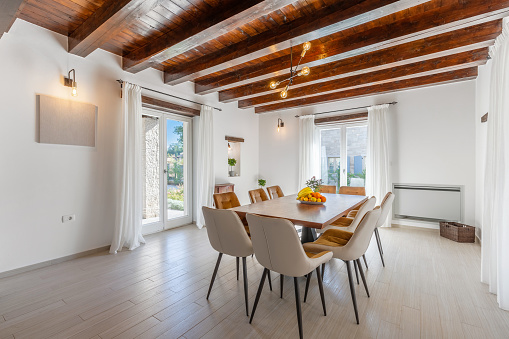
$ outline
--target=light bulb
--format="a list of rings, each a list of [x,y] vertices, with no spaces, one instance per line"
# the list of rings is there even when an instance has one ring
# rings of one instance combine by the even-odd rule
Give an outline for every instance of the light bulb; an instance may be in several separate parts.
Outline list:
[[[280,132],[280,128],[278,124],[278,126],[277,131]]]
[[[299,71],[297,74],[297,76],[299,76],[303,75],[302,71]]]
[[[311,72],[310,71],[309,67],[305,66],[306,67],[303,67],[300,73],[302,73],[302,75],[307,75]]]
[[[71,91],[71,95],[74,97],[77,97],[78,96],[77,89],[77,85],[75,84],[74,83]]]
[[[281,99],[282,97],[283,99],[287,97],[287,91],[286,89],[280,92]]]
[[[310,42],[306,42],[303,44],[303,48],[305,52],[306,51],[310,49],[311,48],[311,44]]]
[[[270,86],[271,89],[275,89],[277,87],[277,83],[274,81],[272,81],[269,86]]]

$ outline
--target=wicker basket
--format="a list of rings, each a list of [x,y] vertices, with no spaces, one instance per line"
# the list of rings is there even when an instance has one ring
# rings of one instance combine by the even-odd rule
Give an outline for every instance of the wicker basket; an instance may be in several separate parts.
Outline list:
[[[462,243],[475,243],[475,227],[455,222],[440,222],[440,236],[444,237],[457,242]]]

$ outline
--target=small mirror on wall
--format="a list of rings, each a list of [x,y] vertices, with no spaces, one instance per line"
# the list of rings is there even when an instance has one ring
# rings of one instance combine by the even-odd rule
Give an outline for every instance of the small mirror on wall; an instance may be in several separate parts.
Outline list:
[[[241,143],[244,142],[244,139],[240,138],[226,136],[225,138],[227,142],[228,162],[228,177],[235,177],[240,176],[241,172]]]

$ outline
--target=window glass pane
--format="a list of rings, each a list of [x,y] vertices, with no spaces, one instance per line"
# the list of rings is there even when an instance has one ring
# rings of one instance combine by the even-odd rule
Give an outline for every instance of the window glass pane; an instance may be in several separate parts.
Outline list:
[[[346,127],[347,147],[347,186],[364,187],[365,185],[365,171],[366,165],[365,163],[367,151],[367,126],[359,126],[355,127]]]
[[[330,129],[321,131],[321,177],[324,185],[334,185],[338,188],[340,185],[340,178],[341,172],[340,168],[341,152],[341,129]]]
[[[143,208],[142,215],[144,224],[160,221],[160,141],[159,118],[145,115],[142,118],[142,157],[143,189]]]
[[[166,179],[167,183],[167,199],[168,219],[171,219],[181,217],[185,215],[184,207],[185,201],[184,196],[185,192],[184,187],[184,158],[185,154],[184,149],[184,122],[168,119],[166,120],[167,126],[167,160],[167,175]]]

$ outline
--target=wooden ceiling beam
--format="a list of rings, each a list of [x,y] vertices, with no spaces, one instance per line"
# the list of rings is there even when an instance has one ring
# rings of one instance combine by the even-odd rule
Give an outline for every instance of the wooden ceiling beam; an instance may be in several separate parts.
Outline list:
[[[235,6],[226,9],[220,6],[211,11],[207,19],[200,20],[179,32],[173,31],[159,37],[142,47],[135,50],[123,57],[123,69],[132,72],[137,72],[163,62],[188,51],[194,49],[207,42],[222,36],[225,32],[232,31],[258,18],[269,14],[294,2],[296,0],[244,0],[236,2]]]
[[[184,106],[166,101],[146,96],[142,96],[142,103],[143,107],[152,108],[152,109],[161,110],[170,113],[193,117],[196,116],[200,116],[200,109],[193,108]]]
[[[422,61],[457,53],[489,46],[502,31],[502,20],[494,21],[446,33],[361,55],[318,66],[312,67],[309,75],[295,78],[290,89],[295,89],[299,87],[354,75]],[[277,92],[281,89],[271,90],[268,85],[268,81],[262,80],[220,92],[219,96],[222,101]],[[283,80],[288,76],[283,75],[272,79],[279,82]]]
[[[0,0],[0,37],[5,33],[7,33],[18,15],[23,6],[24,2],[23,0]]]
[[[293,100],[255,108],[255,113],[263,113],[300,107],[319,104],[334,101],[338,101],[362,96],[382,94],[398,91],[418,88],[461,81],[471,80],[476,78],[478,74],[478,67],[470,68],[452,71],[431,75],[404,80],[365,87],[322,95],[312,97]]]
[[[126,24],[138,19],[152,10],[159,2],[159,0],[109,0],[103,5],[91,16],[69,35],[68,44],[68,50],[70,53],[84,57],[88,55],[108,41],[113,39],[125,26]]]
[[[296,45],[312,40],[318,39],[377,19],[420,4],[430,0],[369,0],[351,1],[340,1],[326,7],[310,15],[304,16],[240,42],[229,46],[218,51],[181,65],[177,68],[169,68],[165,70],[165,83],[173,85],[207,75],[232,66],[238,65],[250,60],[268,55],[281,50],[289,48],[291,44]]]
[[[405,65],[390,68],[369,73],[355,75],[338,79],[292,89],[288,93],[287,99],[282,99],[278,93],[274,93],[242,100],[238,102],[238,108],[247,108],[255,106],[260,106],[290,100],[297,98],[301,98],[333,92],[348,90],[407,79],[444,72],[444,71],[456,69],[469,68],[486,63],[489,53],[488,47],[476,50],[459,53]]]
[[[361,26],[354,33],[321,43],[319,39],[311,42],[315,47],[308,51],[302,61],[302,66],[312,67],[408,42],[494,20],[509,15],[509,0],[492,0],[488,6],[485,0],[471,0],[430,10],[423,13],[400,20],[381,26],[373,23]],[[216,76],[196,80],[196,93],[205,94],[242,85],[247,83],[270,78],[288,72],[289,66],[289,56],[285,55],[280,57],[248,65],[246,67]],[[294,56],[298,55],[301,51],[295,51]]]

